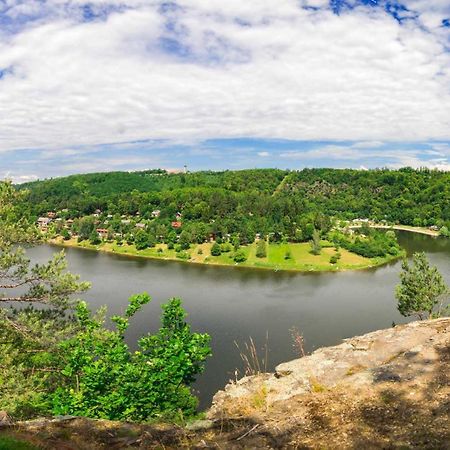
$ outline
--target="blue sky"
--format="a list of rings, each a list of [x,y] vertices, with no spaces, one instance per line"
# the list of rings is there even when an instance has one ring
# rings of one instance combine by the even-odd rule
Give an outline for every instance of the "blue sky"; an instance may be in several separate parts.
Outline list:
[[[379,167],[425,166],[446,170],[450,168],[450,8],[449,0],[246,0],[197,0],[168,2],[147,0],[0,0],[0,176],[19,181],[83,172],[140,169],[160,167],[177,170],[187,163],[190,170],[260,167],[298,168],[315,166],[368,168]]]

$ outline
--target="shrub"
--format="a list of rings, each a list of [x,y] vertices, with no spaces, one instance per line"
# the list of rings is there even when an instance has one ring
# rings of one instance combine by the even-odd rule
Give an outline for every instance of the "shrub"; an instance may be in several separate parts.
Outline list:
[[[75,316],[81,328],[73,338],[64,341],[60,346],[64,356],[65,365],[63,371],[64,381],[52,397],[54,414],[70,414],[114,420],[144,421],[153,417],[174,416],[180,412],[185,416],[192,415],[195,411],[197,401],[188,388],[195,380],[197,374],[202,373],[205,360],[211,354],[208,335],[191,332],[190,327],[185,321],[186,314],[182,307],[180,299],[174,298],[164,305],[160,330],[154,335],[149,334],[139,339],[137,351],[131,351],[123,339],[129,324],[129,319],[146,304],[151,300],[147,293],[130,297],[129,305],[124,316],[114,316],[112,319],[117,329],[112,331],[104,328],[102,319],[92,315],[85,302],[79,302]]]
[[[256,253],[256,257],[260,258],[264,258],[267,256],[266,243],[264,239],[260,239],[257,244]]]
[[[320,255],[321,251],[320,234],[317,230],[314,230],[312,234],[312,239],[310,242],[311,249],[311,253],[314,255]]]
[[[290,249],[287,249],[285,253],[284,258],[285,260],[289,260],[292,259],[292,255]]]
[[[211,250],[211,255],[214,256],[219,256],[221,253],[221,246],[216,242],[212,245]]]
[[[245,252],[242,250],[238,250],[234,255],[233,260],[238,263],[245,262],[247,258]]]
[[[93,230],[90,236],[90,243],[93,245],[99,245],[102,241],[97,231]]]
[[[183,260],[187,260],[191,258],[191,256],[186,251],[182,250],[179,252],[178,252],[176,257]]]
[[[198,255],[202,255],[203,253],[203,252],[202,248],[199,248],[197,252]]]
[[[329,264],[335,264],[337,263],[339,258],[335,255],[332,255],[330,258],[329,262],[331,263]]]
[[[229,243],[224,243],[220,245],[221,251],[223,253],[227,253],[232,251],[233,250],[233,246]]]

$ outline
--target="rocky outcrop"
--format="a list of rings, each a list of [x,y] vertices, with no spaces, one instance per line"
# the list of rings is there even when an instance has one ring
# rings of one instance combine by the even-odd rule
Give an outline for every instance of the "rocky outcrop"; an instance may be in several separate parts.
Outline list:
[[[388,381],[397,382],[410,381],[414,379],[426,381],[426,375],[433,372],[439,363],[443,346],[448,345],[450,334],[450,318],[444,318],[436,320],[412,323],[383,330],[379,330],[365,335],[344,340],[342,344],[333,347],[321,348],[308,356],[278,365],[274,374],[263,374],[244,378],[227,386],[224,391],[220,391],[215,395],[209,417],[216,417],[226,415],[236,409],[236,402],[259,396],[264,393],[266,405],[272,405],[277,402],[288,400],[299,395],[337,387],[362,388]]]
[[[348,339],[339,345],[320,349],[308,356],[279,365],[273,374],[262,374],[244,378],[215,394],[212,407],[208,414],[210,420],[247,421],[247,432],[244,447],[298,448],[391,449],[403,448],[438,449],[450,449],[450,317],[435,320],[412,323]]]

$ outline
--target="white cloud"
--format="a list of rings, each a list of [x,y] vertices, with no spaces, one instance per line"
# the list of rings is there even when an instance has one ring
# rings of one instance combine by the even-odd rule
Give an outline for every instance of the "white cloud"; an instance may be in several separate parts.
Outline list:
[[[265,151],[261,152],[258,152],[257,155],[261,157],[267,157],[269,156],[269,152]]]
[[[133,8],[109,16],[107,20],[83,23],[65,12],[63,0],[47,1],[48,14],[19,33],[0,39],[0,68],[12,68],[13,73],[0,78],[0,151],[25,148],[43,148],[53,151],[63,148],[146,139],[193,140],[247,136],[309,140],[359,140],[357,148],[339,150],[343,159],[352,159],[359,149],[375,148],[384,141],[450,139],[450,54],[445,51],[443,30],[435,25],[447,11],[448,1],[407,0],[408,7],[418,11],[429,29],[420,28],[413,22],[401,25],[381,9],[358,8],[338,16],[325,9],[326,1],[309,0],[303,4],[322,8],[317,11],[300,9],[296,0],[280,0],[275,4],[268,0],[194,0],[180,2],[183,8],[161,15],[159,1],[109,0],[109,5],[127,5]],[[37,6],[35,1],[17,2],[11,0],[10,17],[16,17],[26,9],[31,15]],[[169,54],[160,46],[162,36],[179,55]],[[103,6],[106,2],[97,0],[90,4]],[[72,0],[71,6],[82,4],[81,0]],[[170,28],[165,27],[168,16],[172,22]]]

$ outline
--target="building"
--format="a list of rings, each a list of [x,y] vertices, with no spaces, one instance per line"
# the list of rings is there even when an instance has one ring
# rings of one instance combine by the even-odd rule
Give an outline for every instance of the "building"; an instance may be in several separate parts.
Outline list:
[[[48,229],[48,225],[51,223],[52,219],[48,217],[39,217],[37,221],[38,226],[41,231],[47,231]]]
[[[108,229],[102,228],[97,228],[96,230],[99,235],[100,238],[105,239],[107,238],[108,234]]]
[[[172,227],[175,228],[181,228],[182,224],[180,221],[173,221],[171,224]]]
[[[160,215],[161,211],[159,210],[153,210],[151,214],[153,218],[158,218]]]

